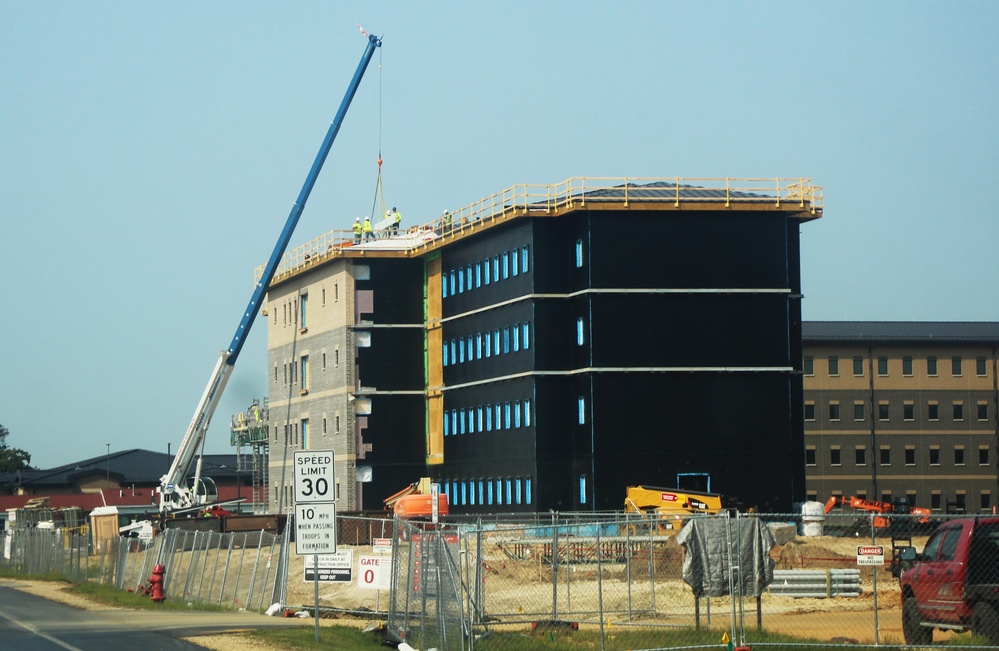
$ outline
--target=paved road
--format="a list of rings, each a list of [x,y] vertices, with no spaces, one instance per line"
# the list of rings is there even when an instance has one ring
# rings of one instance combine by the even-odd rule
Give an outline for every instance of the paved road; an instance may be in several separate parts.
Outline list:
[[[0,585],[0,651],[204,651],[203,648],[177,638],[218,632],[280,626],[302,626],[303,620],[268,617],[252,613],[228,612],[143,611],[125,610],[85,611]]]

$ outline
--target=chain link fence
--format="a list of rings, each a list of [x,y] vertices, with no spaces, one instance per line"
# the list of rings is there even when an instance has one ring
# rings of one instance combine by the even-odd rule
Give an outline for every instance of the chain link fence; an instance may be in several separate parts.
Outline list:
[[[338,515],[338,552],[315,563],[315,556],[297,554],[287,532],[281,536],[265,533],[238,534],[168,530],[146,548],[134,539],[115,539],[97,548],[85,537],[70,531],[14,530],[5,540],[2,566],[22,573],[53,574],[133,589],[144,582],[157,561],[165,566],[167,598],[263,611],[273,602],[336,617],[357,617],[385,622],[386,637],[421,649],[523,649],[524,636],[577,636],[593,649],[640,649],[725,647],[846,648],[861,645],[917,648],[944,642],[952,647],[999,647],[999,518],[963,516],[878,516],[849,511],[817,514],[696,516],[681,528],[649,516],[617,514],[546,514],[533,517],[451,518],[440,524]],[[958,577],[940,584],[939,594],[910,596],[934,575],[963,577],[962,561],[980,585],[971,593]],[[971,521],[983,531],[974,562],[961,556],[963,528]],[[947,625],[938,610],[959,609],[962,598],[970,604],[964,624]],[[952,564],[939,570],[923,553]],[[905,590],[899,577],[912,567]],[[945,533],[930,534],[943,524]]]
[[[122,590],[137,590],[147,583],[155,565],[160,564],[165,568],[163,587],[167,598],[188,603],[209,604],[236,609],[264,610],[272,603],[283,600],[287,570],[288,533],[281,535],[264,532],[224,533],[170,529],[155,537],[150,545],[134,538],[116,537],[94,542],[84,528],[65,529],[16,528],[3,536],[3,556],[0,560],[0,567],[15,573],[30,575],[53,575],[75,581],[89,581],[112,586]]]

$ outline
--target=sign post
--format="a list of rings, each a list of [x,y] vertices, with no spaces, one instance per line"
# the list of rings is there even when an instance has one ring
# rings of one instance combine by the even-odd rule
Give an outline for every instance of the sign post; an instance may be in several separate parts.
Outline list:
[[[315,639],[319,643],[319,553],[336,553],[335,488],[334,451],[330,450],[299,450],[293,452],[294,472],[296,543],[296,553],[303,556],[310,551],[313,555],[314,575],[314,601]]]

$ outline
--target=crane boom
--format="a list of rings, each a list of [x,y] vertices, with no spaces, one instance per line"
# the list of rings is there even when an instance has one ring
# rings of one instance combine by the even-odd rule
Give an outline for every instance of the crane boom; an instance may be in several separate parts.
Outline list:
[[[330,127],[263,272],[255,287],[243,316],[228,349],[222,352],[169,470],[160,480],[160,514],[200,504],[204,494],[200,489],[200,459],[193,486],[186,486],[184,480],[195,456],[204,445],[205,437],[209,424],[257,314],[259,307],[280,262],[346,114],[376,48],[381,47],[381,38],[366,34],[368,43]]]

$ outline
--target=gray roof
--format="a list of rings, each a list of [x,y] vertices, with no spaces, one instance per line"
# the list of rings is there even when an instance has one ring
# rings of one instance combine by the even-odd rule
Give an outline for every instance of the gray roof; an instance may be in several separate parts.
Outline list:
[[[928,344],[950,343],[999,344],[999,322],[995,322],[857,321],[804,321],[802,325],[802,338],[804,343],[839,342],[923,343]]]
[[[4,473],[0,473],[0,485],[13,483],[25,486],[62,486],[73,484],[78,477],[96,474],[108,475],[121,485],[152,486],[158,485],[161,477],[168,469],[174,457],[165,453],[139,449],[132,449],[113,452],[49,469],[30,469]],[[202,473],[215,479],[230,478],[237,474],[237,459],[235,454],[223,454],[211,455],[205,454]]]
[[[617,201],[623,200],[626,195],[632,200],[649,199],[674,199],[678,196],[682,199],[700,199],[718,201],[744,199],[758,200],[763,199],[775,199],[775,195],[771,195],[735,190],[728,191],[724,188],[712,188],[661,181],[646,184],[626,184],[604,189],[589,190],[582,193],[588,200],[611,199]]]

